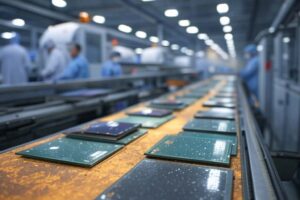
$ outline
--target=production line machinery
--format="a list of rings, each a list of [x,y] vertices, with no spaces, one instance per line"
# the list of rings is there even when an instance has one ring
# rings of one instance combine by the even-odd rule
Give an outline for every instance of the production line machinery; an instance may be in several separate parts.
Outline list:
[[[168,91],[166,83],[167,80],[178,77],[180,75],[188,77],[187,82],[192,81],[194,76],[194,72],[186,73],[152,74],[100,80],[76,81],[52,84],[42,83],[36,83],[23,86],[5,87],[0,87],[0,129],[1,133],[0,138],[0,150],[24,143],[32,140],[67,128],[93,119],[97,117],[104,116],[118,111],[144,100],[148,98],[152,98]]]
[[[157,100],[143,103],[130,107],[126,110],[101,119],[101,121],[124,120],[129,113],[144,107],[154,105],[167,97],[174,104],[174,99],[179,98],[186,104],[177,110],[172,107],[173,116],[166,121],[160,126],[149,128],[147,132],[140,133],[139,138],[131,138],[134,142],[123,141],[113,148],[121,148],[123,143],[127,147],[122,149],[98,164],[87,170],[81,167],[73,167],[69,165],[48,161],[41,161],[21,157],[15,153],[25,155],[31,150],[43,143],[59,141],[64,138],[69,129],[29,143],[4,151],[0,156],[0,176],[1,180],[0,187],[1,191],[0,198],[15,198],[20,197],[15,188],[22,190],[22,198],[36,198],[63,199],[67,198],[78,199],[95,199],[98,195],[98,199],[114,199],[110,191],[114,191],[123,195],[139,195],[136,190],[114,190],[115,186],[119,188],[131,188],[130,182],[126,184],[126,177],[142,169],[147,165],[158,162],[153,167],[175,164],[184,171],[185,165],[190,167],[197,166],[213,167],[211,163],[194,164],[190,165],[184,161],[172,162],[167,160],[161,161],[154,158],[145,159],[145,155],[156,154],[157,150],[148,150],[155,145],[162,145],[162,142],[158,143],[163,137],[178,138],[187,133],[178,133],[183,129],[185,130],[197,111],[208,111],[203,105],[208,101],[222,102],[218,106],[229,104],[224,100],[231,96],[235,105],[235,117],[237,139],[237,149],[235,153],[231,151],[231,158],[226,158],[227,164],[213,169],[213,174],[209,173],[214,182],[208,178],[207,184],[199,186],[201,190],[195,193],[189,193],[190,188],[181,188],[175,192],[185,191],[185,194],[195,194],[199,198],[206,195],[218,195],[217,193],[225,190],[222,186],[224,179],[219,180],[217,170],[231,171],[233,175],[229,173],[224,187],[231,188],[222,194],[222,199],[290,199],[283,189],[280,179],[269,152],[262,138],[260,130],[248,102],[248,98],[240,81],[222,76],[218,76],[186,87],[182,90],[161,97]],[[157,190],[154,184],[149,184],[146,189],[141,188],[137,191],[146,195],[148,189]],[[209,87],[214,88],[209,93],[203,96],[196,94]],[[73,128],[84,128],[100,120],[96,120]],[[157,178],[157,180],[168,183],[174,176],[165,175],[167,180]],[[143,176],[147,176],[147,173],[156,173],[148,167]],[[166,184],[164,191],[174,190]],[[188,177],[189,179],[200,175],[197,173]],[[219,131],[226,130],[223,123]],[[160,195],[164,193],[151,193],[151,195]],[[169,141],[164,142],[168,145],[174,144]],[[229,176],[234,176],[231,183]],[[219,155],[221,148],[216,149]],[[150,123],[144,122],[143,127]],[[202,176],[198,181],[204,181]],[[48,181],[40,181],[45,179],[45,175]],[[170,172],[177,174],[176,170]],[[202,189],[208,191],[202,193]],[[12,177],[12,173],[17,174]],[[177,187],[173,183],[172,187]],[[47,187],[47,191],[42,190]],[[189,169],[188,173],[193,172]],[[186,100],[191,98],[195,100]]]

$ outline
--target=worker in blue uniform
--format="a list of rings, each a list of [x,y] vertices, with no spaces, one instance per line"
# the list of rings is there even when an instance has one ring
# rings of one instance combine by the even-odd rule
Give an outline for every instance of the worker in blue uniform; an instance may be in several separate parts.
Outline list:
[[[247,60],[246,66],[240,71],[240,75],[245,82],[250,92],[257,98],[258,98],[258,86],[259,66],[259,59],[257,51],[256,45],[252,44],[247,46],[246,46],[245,50],[244,48],[245,57]]]
[[[117,77],[122,75],[123,74],[121,66],[119,63],[119,62],[121,58],[121,54],[118,52],[112,52],[110,56],[110,60],[104,62],[101,68],[101,75],[104,77]]]
[[[82,54],[81,56],[81,46],[78,44],[73,44],[71,45],[70,54],[72,59],[68,66],[66,67],[62,73],[62,74],[59,75],[57,79],[60,80],[67,80],[82,79],[89,78],[90,74],[89,73],[89,65],[86,59]]]
[[[25,48],[20,45],[20,37],[18,33],[15,33],[13,37],[11,38],[10,43],[1,49],[0,54],[0,70],[3,77],[3,83],[6,84],[10,85],[23,84],[27,82],[28,80],[28,73],[30,69],[31,65],[30,59],[27,52]]]
[[[59,48],[58,48],[56,44],[53,40],[49,39],[44,43],[43,47],[47,52],[47,57],[46,61],[45,66],[42,70],[40,74],[42,79],[45,81],[52,81],[57,79],[59,75],[63,72],[64,68],[67,66],[68,62],[67,58],[65,58],[65,57],[62,50]]]

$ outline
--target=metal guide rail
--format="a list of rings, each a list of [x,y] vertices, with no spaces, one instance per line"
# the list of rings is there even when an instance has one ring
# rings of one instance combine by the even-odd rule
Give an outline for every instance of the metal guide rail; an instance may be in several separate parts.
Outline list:
[[[177,77],[184,78],[184,76],[191,77],[195,76],[197,73],[197,71],[191,70],[180,72],[167,72],[169,73],[161,72],[149,73],[145,74],[131,75],[126,75],[119,77],[111,78],[91,79],[87,80],[65,81],[58,82],[54,83],[31,83],[26,85],[18,86],[0,86],[0,94],[8,93],[21,92],[41,90],[41,89],[46,90],[52,90],[50,89],[61,91],[73,89],[84,88],[95,87],[99,87],[107,85],[119,85],[131,83],[137,80],[160,80],[158,79]]]
[[[238,87],[240,107],[239,108],[240,116],[241,140],[241,148],[243,168],[244,186],[244,195],[245,199],[285,199],[283,195],[282,189],[280,184],[280,180],[271,158],[270,153],[265,144],[262,137],[259,129],[252,112],[245,92],[241,82],[239,82]]]

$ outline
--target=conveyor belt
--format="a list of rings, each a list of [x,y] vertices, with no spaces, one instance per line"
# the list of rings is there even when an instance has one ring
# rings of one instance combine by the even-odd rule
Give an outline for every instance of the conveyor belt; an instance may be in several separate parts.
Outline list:
[[[5,198],[36,199],[93,199],[132,168],[140,161],[145,158],[144,153],[166,135],[179,133],[188,120],[192,119],[196,111],[203,109],[201,104],[212,96],[223,83],[220,83],[213,92],[199,100],[185,109],[179,112],[175,112],[175,118],[160,127],[156,129],[151,129],[148,133],[127,146],[110,158],[90,169],[86,169],[67,165],[51,163],[23,158],[14,154],[16,152],[31,147],[62,136],[61,132],[52,136],[8,151],[0,155],[0,179],[2,180],[0,183],[0,199]],[[242,199],[242,186],[241,173],[240,152],[238,148],[238,153],[236,157],[231,157],[231,164],[230,168],[234,171],[233,199]],[[125,116],[125,111],[100,119],[103,120],[114,120]],[[126,110],[134,110],[139,107],[142,107],[146,104],[140,104],[132,108]],[[183,94],[185,91],[181,91],[176,94]],[[197,87],[202,86],[198,84]]]

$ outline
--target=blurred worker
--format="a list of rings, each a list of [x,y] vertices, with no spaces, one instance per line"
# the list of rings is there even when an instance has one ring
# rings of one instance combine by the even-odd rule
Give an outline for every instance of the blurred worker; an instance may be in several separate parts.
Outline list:
[[[107,61],[103,63],[101,70],[101,75],[104,77],[114,77],[121,76],[123,74],[122,69],[119,63],[119,62],[121,58],[121,54],[118,52],[112,52],[110,56],[110,60]]]
[[[30,60],[25,48],[20,45],[20,38],[19,34],[15,33],[14,37],[10,40],[10,44],[6,46],[1,49],[0,54],[0,70],[3,77],[3,83],[13,85],[26,83],[28,80],[28,73],[31,63],[30,65]]]
[[[67,65],[66,60],[62,51],[56,47],[55,43],[51,40],[49,40],[45,43],[44,47],[47,51],[48,55],[48,57],[46,61],[46,65],[44,69],[42,70],[41,75],[44,81],[45,80],[53,80],[57,79],[58,75],[60,75],[63,71],[66,65]]]
[[[70,54],[72,59],[68,66],[64,70],[58,77],[57,79],[59,80],[63,80],[80,79],[89,78],[89,68],[88,63],[86,59],[83,55],[79,54],[81,53],[81,46],[78,44],[73,44],[71,45]]]
[[[257,99],[258,97],[258,81],[259,65],[259,61],[256,45],[250,44],[252,45],[248,45],[244,50],[246,60],[247,58],[247,63],[245,67],[240,71],[240,76],[242,77],[246,84],[250,92],[256,96]]]

